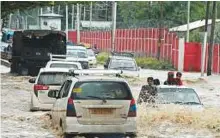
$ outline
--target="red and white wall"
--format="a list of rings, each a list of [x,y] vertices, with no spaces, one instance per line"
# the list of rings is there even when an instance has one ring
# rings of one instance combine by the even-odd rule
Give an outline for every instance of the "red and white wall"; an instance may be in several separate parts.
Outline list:
[[[162,29],[162,36],[161,55],[161,59],[169,61],[173,64],[175,68],[181,71],[201,71],[201,45],[197,43],[184,43],[184,40],[178,38],[178,37],[174,32],[170,32],[166,29]],[[115,48],[116,51],[131,51],[140,53],[144,54],[149,57],[156,57],[159,44],[158,45],[159,33],[159,28],[141,28],[139,29],[116,29]],[[89,43],[93,45],[96,44],[97,47],[103,51],[111,51],[111,31],[81,31],[80,34],[80,41],[82,42]],[[220,45],[216,44],[214,48],[213,63],[213,72],[220,73],[219,68],[219,57],[220,53],[219,49]],[[70,41],[76,42],[77,38],[76,31],[69,31],[68,35]]]

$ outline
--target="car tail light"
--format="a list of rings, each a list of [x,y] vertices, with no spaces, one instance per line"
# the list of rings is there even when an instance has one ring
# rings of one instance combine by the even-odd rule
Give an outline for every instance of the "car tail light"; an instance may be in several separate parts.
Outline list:
[[[71,97],[68,99],[67,108],[67,114],[66,115],[70,117],[71,116],[72,117],[76,117],[76,112],[73,100]]]
[[[133,98],[130,103],[130,109],[129,107],[128,117],[136,117],[136,113],[137,109],[136,108],[136,104],[134,98]]]
[[[34,92],[37,97],[38,97],[38,91],[41,90],[48,90],[49,88],[49,86],[45,85],[40,85],[36,84],[35,86],[34,84]]]

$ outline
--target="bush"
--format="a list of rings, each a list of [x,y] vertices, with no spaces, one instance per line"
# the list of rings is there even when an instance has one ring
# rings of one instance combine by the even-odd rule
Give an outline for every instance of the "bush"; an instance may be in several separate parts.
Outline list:
[[[137,65],[141,67],[141,68],[148,69],[164,70],[174,70],[173,66],[172,65],[172,64],[167,61],[160,61],[155,58],[146,58],[142,57],[140,58],[136,58]]]
[[[97,58],[97,62],[98,64],[102,64],[103,65],[108,58],[109,57],[109,53],[106,52],[102,52],[98,54],[96,58]]]

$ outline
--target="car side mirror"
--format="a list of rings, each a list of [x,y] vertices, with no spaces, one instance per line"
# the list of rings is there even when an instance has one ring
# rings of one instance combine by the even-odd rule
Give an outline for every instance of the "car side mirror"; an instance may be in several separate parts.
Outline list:
[[[36,79],[37,78],[31,78],[30,80],[29,78],[29,83],[35,83]]]
[[[50,90],[48,93],[48,97],[54,98],[58,99],[58,95],[57,97],[59,91],[57,90]]]
[[[104,66],[105,70],[107,67],[107,65],[105,63]]]

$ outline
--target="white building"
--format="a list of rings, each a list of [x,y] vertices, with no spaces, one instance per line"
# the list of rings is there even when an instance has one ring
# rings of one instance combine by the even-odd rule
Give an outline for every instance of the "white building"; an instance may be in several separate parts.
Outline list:
[[[50,13],[46,14],[43,14],[39,16],[40,21],[40,25],[39,28],[45,30],[52,30],[50,29],[55,30],[61,30],[61,19],[63,16],[58,14]]]

